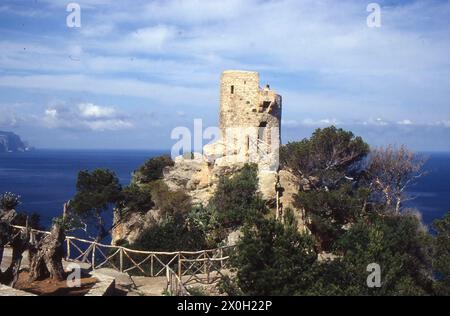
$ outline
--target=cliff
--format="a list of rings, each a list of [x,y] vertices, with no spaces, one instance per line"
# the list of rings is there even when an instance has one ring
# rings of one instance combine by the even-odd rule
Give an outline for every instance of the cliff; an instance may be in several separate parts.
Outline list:
[[[11,132],[0,131],[0,153],[5,152],[24,152],[29,150],[29,149],[19,136]]]

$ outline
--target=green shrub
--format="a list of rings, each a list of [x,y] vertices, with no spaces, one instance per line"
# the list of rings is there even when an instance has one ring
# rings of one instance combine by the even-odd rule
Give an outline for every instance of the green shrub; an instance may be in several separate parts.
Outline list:
[[[347,183],[342,185],[338,188],[331,190],[320,189],[306,192],[300,191],[295,198],[295,206],[301,209],[305,209],[307,215],[309,219],[309,230],[316,236],[318,251],[323,250],[330,250],[333,244],[345,231],[345,225],[352,223],[365,214],[363,214],[364,206],[368,198],[368,192],[363,188],[355,190],[351,184]]]
[[[433,227],[436,232],[436,235],[434,239],[433,266],[436,277],[436,281],[434,285],[434,290],[437,295],[441,295],[450,296],[450,212],[448,212],[443,218],[434,222]]]
[[[208,248],[213,248],[217,247],[220,242],[226,237],[226,231],[220,226],[217,214],[212,208],[204,207],[201,205],[195,207],[188,213],[186,218],[187,224],[191,227],[195,227],[203,233]]]
[[[122,194],[121,207],[127,210],[127,212],[134,213],[145,213],[154,207],[154,202],[152,201],[151,188],[149,185],[141,185],[131,184],[124,188]]]
[[[169,189],[169,187],[163,181],[160,180],[152,182],[149,186],[149,189],[151,193],[152,200],[154,203],[156,208],[160,210],[162,216],[170,216],[180,214],[186,214],[192,207],[191,202],[191,198],[187,195],[185,191],[180,189],[174,191]]]
[[[315,284],[321,284],[323,294],[354,295],[426,295],[432,293],[431,288],[431,241],[430,236],[422,228],[419,220],[415,215],[385,216],[374,214],[367,218],[358,220],[336,243],[334,252],[340,257],[331,264],[324,264],[321,278]],[[369,288],[366,283],[367,278],[369,274],[366,269],[369,263],[377,263],[381,268],[381,287]]]
[[[332,126],[322,129],[316,129],[312,136],[308,139],[304,139],[298,142],[291,142],[285,145],[280,148],[280,163],[282,168],[289,169],[295,173],[304,177],[313,176],[319,177],[322,183],[330,187],[344,177],[346,172],[365,157],[369,152],[369,145],[363,141],[362,137],[357,137],[351,132]]]
[[[113,210],[120,202],[122,198],[122,188],[115,173],[107,169],[96,169],[91,172],[84,170],[79,172],[76,185],[77,191],[75,195],[70,202],[70,208],[73,213],[72,215],[80,217],[84,222],[92,220],[96,222],[94,227],[97,232],[96,240],[100,241],[109,235],[110,229],[102,217],[102,213]]]
[[[247,220],[255,216],[261,216],[268,211],[264,201],[258,192],[258,178],[257,174],[258,170],[256,165],[252,164],[247,164],[238,172],[230,177],[222,177],[219,181],[217,189],[213,198],[212,198],[208,207],[211,208],[216,212],[218,221],[223,227],[230,228],[235,228],[240,226]]]
[[[231,261],[233,268],[237,269],[235,284],[229,280],[221,286],[228,290],[238,291],[236,285],[247,295],[265,296],[301,294],[311,286],[312,281],[311,268],[316,260],[317,256],[313,249],[313,241],[311,237],[298,232],[296,223],[292,214],[288,214],[285,221],[285,225],[275,219],[255,218],[252,223],[246,223],[243,230],[243,236],[237,245],[237,250],[234,254]]]
[[[11,210],[17,207],[20,203],[20,196],[10,192],[3,193],[5,194],[0,195],[0,209],[7,211]]]
[[[197,286],[193,286],[188,288],[188,291],[191,296],[209,296],[209,295],[206,291],[206,290],[201,287]]]
[[[206,248],[205,238],[201,230],[200,230],[195,227],[189,227],[186,223],[183,217],[179,215],[171,216],[166,218],[160,223],[150,227],[143,231],[135,243],[130,246],[134,249],[157,251],[169,251],[190,250],[194,251]]]
[[[156,180],[162,179],[163,175],[163,171],[165,167],[174,165],[174,163],[170,156],[166,155],[155,157],[148,160],[140,167],[134,172],[133,177],[134,182],[139,183],[149,183]]]

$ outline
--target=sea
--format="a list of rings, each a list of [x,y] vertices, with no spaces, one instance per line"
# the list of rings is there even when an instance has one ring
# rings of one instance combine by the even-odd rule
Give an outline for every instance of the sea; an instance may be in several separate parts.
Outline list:
[[[40,214],[41,224],[47,228],[51,225],[52,218],[62,214],[63,204],[71,198],[76,192],[76,181],[79,170],[93,170],[97,168],[106,168],[115,172],[123,186],[127,185],[131,180],[132,172],[150,158],[156,156],[169,153],[169,151],[161,150],[148,151],[134,150],[35,150],[30,152],[20,153],[0,153],[0,193],[9,192],[20,194],[22,203],[17,209],[22,212],[30,214],[35,213]],[[423,168],[429,172],[417,182],[408,192],[412,199],[407,202],[407,206],[420,211],[424,224],[429,225],[436,219],[441,217],[450,210],[450,152],[448,153],[423,153],[429,158]]]
[[[170,153],[170,151],[158,150],[149,151],[137,150],[46,150],[40,149],[22,153],[0,153],[0,193],[12,192],[21,196],[21,204],[17,207],[18,211],[28,214],[36,213],[40,215],[40,224],[47,229],[51,226],[53,218],[62,214],[64,205],[76,192],[76,182],[79,171],[84,170],[92,171],[97,168],[105,168],[115,172],[122,186],[129,184],[133,172],[147,160],[156,156]],[[112,216],[105,215],[105,221],[112,221]]]

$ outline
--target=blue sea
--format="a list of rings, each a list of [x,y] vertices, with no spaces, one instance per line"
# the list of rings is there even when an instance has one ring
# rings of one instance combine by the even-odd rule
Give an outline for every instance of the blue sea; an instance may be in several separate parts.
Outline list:
[[[169,152],[163,151],[107,150],[36,150],[31,152],[21,153],[0,153],[0,193],[12,192],[20,195],[22,203],[17,209],[28,214],[36,213],[40,215],[42,225],[49,228],[53,217],[62,215],[63,205],[76,193],[76,182],[79,170],[92,170],[98,168],[106,168],[115,172],[119,179],[121,184],[125,186],[130,182],[132,173],[136,169],[148,159]],[[104,218],[110,221],[111,218]]]
[[[130,181],[132,172],[150,158],[168,152],[160,151],[104,150],[100,151],[82,150],[37,150],[26,153],[14,153],[0,154],[0,193],[9,191],[21,195],[22,203],[17,209],[30,214],[34,212],[40,214],[42,224],[48,228],[53,217],[61,215],[64,202],[71,198],[75,193],[76,179],[79,171],[84,169],[91,170],[98,168],[107,168],[115,172],[119,178],[122,185],[127,185]],[[416,208],[422,212],[424,224],[431,224],[434,219],[442,217],[450,208],[450,153],[427,153],[429,159],[424,167],[430,172],[411,188],[410,194],[416,198],[408,202],[408,206]]]

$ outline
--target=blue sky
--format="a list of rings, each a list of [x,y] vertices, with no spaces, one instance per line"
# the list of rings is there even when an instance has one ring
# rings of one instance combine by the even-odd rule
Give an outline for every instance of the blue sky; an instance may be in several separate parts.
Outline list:
[[[170,131],[177,126],[193,127],[193,118],[202,118],[204,127],[217,125],[218,117],[220,72],[228,68],[260,71],[262,85],[268,83],[283,96],[283,143],[308,136],[316,128],[334,124],[362,136],[373,146],[404,143],[416,150],[450,150],[450,1],[378,1],[381,7],[381,28],[369,28],[366,23],[368,1],[230,0],[226,1],[174,0],[155,1],[85,0],[76,1],[81,7],[81,28],[68,28],[66,24],[66,6],[71,1],[53,0],[7,1],[0,2],[0,130],[14,131],[36,147],[57,148],[118,148],[161,149],[170,148],[176,140],[170,140]]]

